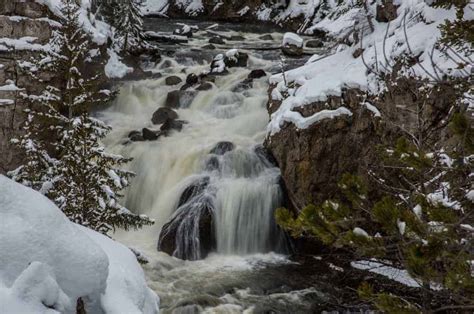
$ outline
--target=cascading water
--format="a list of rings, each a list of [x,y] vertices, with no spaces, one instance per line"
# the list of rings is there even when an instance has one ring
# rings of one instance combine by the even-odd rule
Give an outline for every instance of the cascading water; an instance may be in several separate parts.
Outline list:
[[[287,264],[286,258],[269,252],[288,252],[285,236],[276,226],[273,216],[274,211],[283,201],[279,170],[272,162],[261,145],[265,137],[268,118],[266,107],[268,82],[266,78],[256,79],[248,89],[241,86],[251,69],[260,68],[270,71],[279,65],[276,57],[267,62],[260,56],[250,55],[248,68],[232,68],[229,74],[217,77],[212,89],[191,93],[186,105],[176,109],[179,119],[187,122],[181,131],[172,131],[154,141],[131,142],[127,137],[131,131],[144,128],[157,129],[150,120],[155,110],[165,105],[167,94],[182,86],[166,86],[165,81],[166,76],[177,75],[184,81],[187,74],[208,70],[210,58],[217,53],[195,52],[192,47],[203,46],[208,39],[194,36],[191,48],[177,51],[174,58],[165,58],[155,69],[163,74],[163,78],[125,83],[114,106],[100,113],[101,117],[113,126],[114,130],[106,140],[109,149],[133,158],[130,167],[137,175],[126,195],[126,206],[138,213],[145,213],[156,220],[155,225],[135,232],[117,232],[114,237],[148,255],[151,261],[145,268],[150,285],[159,293],[165,312],[185,313],[189,307],[182,304],[195,304],[199,311],[228,303],[227,312],[240,312],[249,306],[250,294],[239,294],[237,288],[247,288],[251,283],[243,284],[240,280],[250,281],[247,273],[261,264]],[[161,250],[181,259],[192,260],[207,259],[193,262],[177,260],[157,251],[157,245]],[[259,43],[258,34],[245,34],[251,44]],[[301,298],[314,292],[304,290],[302,294],[295,292]],[[215,285],[205,284],[211,277]],[[274,38],[281,39],[281,34],[273,34]],[[288,295],[289,299],[295,300],[295,295]],[[208,59],[205,63],[197,61]]]

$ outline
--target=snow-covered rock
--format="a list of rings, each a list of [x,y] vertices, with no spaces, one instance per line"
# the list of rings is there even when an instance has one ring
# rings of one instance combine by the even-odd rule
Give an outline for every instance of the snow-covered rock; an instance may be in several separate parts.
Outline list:
[[[304,41],[301,37],[296,34],[291,32],[287,32],[286,34],[285,32],[282,42],[282,46],[295,46],[302,49]]]
[[[49,200],[39,193],[12,181],[0,175],[0,310],[1,314],[18,313],[75,313],[77,299],[82,298],[89,313],[118,313],[124,310],[128,313],[158,313],[159,298],[146,286],[143,272],[131,251],[122,245],[95,232],[70,222],[64,214]]]

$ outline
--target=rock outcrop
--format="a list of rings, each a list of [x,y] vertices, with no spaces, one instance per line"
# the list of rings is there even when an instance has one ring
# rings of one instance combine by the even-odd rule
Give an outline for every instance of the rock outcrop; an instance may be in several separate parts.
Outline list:
[[[0,6],[0,38],[7,38],[0,45],[0,101],[0,175],[17,167],[23,158],[22,154],[15,145],[10,144],[10,140],[21,134],[21,126],[25,118],[24,110],[27,106],[19,97],[20,92],[32,92],[40,90],[41,86],[36,85],[31,82],[31,78],[21,71],[18,65],[18,61],[27,60],[36,55],[43,45],[47,43],[54,28],[61,24],[52,19],[53,15],[47,7],[32,1],[21,2],[17,1],[1,1]],[[54,75],[44,73],[40,76],[46,84],[54,80]],[[19,39],[29,38],[28,45],[21,45]]]
[[[292,209],[298,211],[310,203],[318,203],[338,195],[339,191],[337,185],[343,173],[353,173],[369,179],[368,170],[380,156],[377,150],[380,144],[384,144],[388,140],[392,141],[400,136],[400,130],[396,125],[403,125],[407,128],[414,127],[417,118],[415,113],[416,103],[420,101],[416,96],[405,91],[416,89],[415,82],[408,79],[401,79],[382,96],[365,98],[364,93],[356,89],[346,89],[340,97],[332,96],[325,102],[316,102],[310,105],[294,109],[306,117],[324,109],[334,109],[343,105],[352,112],[352,116],[345,115],[317,122],[304,129],[297,129],[292,123],[285,123],[278,132],[266,139],[265,145],[271,152],[280,168]],[[422,114],[428,123],[435,125],[444,123],[439,118],[447,110],[454,97],[452,89],[441,87],[428,101]],[[436,141],[442,141],[448,137],[446,127],[436,134]],[[271,101],[268,106],[270,114],[281,104],[277,101]],[[365,104],[370,103],[381,112],[380,116]]]

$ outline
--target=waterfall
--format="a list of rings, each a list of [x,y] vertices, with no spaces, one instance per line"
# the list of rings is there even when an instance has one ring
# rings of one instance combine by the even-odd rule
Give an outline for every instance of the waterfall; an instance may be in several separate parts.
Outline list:
[[[126,135],[131,131],[145,127],[153,129],[150,119],[155,110],[165,105],[166,95],[179,87],[167,86],[164,78],[126,83],[122,88],[116,104],[102,115],[113,126],[115,131],[107,138],[109,148],[133,158],[130,168],[138,175],[126,195],[126,206],[138,213],[144,213],[156,219],[156,226],[148,236],[154,237],[155,247],[181,259],[195,260],[204,258],[209,252],[228,254],[246,254],[285,250],[284,236],[274,223],[273,211],[283,203],[279,169],[271,163],[261,145],[265,135],[265,126],[268,120],[266,109],[266,81],[257,79],[249,89],[237,88],[249,72],[246,68],[236,68],[227,75],[217,77],[214,89],[196,93],[185,108],[176,109],[180,119],[187,121],[181,132],[173,131],[166,137],[160,137],[157,141],[129,142]],[[185,64],[178,65],[166,58],[162,63],[173,66],[165,69],[168,75],[177,75],[184,81],[186,76],[182,70],[186,69],[187,73],[200,73],[209,65]],[[250,58],[250,62],[260,63],[264,61]]]

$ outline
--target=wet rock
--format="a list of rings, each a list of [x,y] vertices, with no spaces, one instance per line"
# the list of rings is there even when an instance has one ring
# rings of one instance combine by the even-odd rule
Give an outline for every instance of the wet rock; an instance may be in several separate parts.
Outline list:
[[[196,89],[196,90],[200,91],[204,91],[209,90],[213,88],[213,85],[211,83],[207,82],[203,82],[203,83],[199,85]]]
[[[194,91],[176,90],[169,92],[165,101],[165,107],[172,108],[185,108],[189,107],[193,100],[196,94],[196,92]]]
[[[220,75],[227,74],[228,72],[226,68],[225,59],[226,57],[222,54],[217,54],[213,59],[210,65],[212,75]]]
[[[382,4],[377,4],[376,11],[376,19],[378,22],[382,22],[386,23],[393,20],[397,18],[397,12],[398,6],[393,4],[393,0],[384,0]]]
[[[212,44],[208,44],[203,46],[202,45],[202,49],[213,50],[217,49],[215,48],[217,47]]]
[[[183,127],[183,125],[187,123],[187,122],[183,120],[179,120],[167,119],[163,124],[160,129],[165,135],[168,135],[170,131],[174,130],[179,131],[181,131]]]
[[[250,79],[248,78],[239,83],[234,87],[232,88],[232,92],[241,92],[249,89],[253,87],[253,79]]]
[[[254,149],[254,151],[261,160],[268,166],[278,167],[277,162],[275,158],[272,154],[271,151],[262,145],[257,145]]]
[[[201,74],[199,77],[201,81],[201,83],[206,82],[208,82],[215,83],[216,77],[213,75],[205,74]]]
[[[306,43],[306,47],[309,48],[320,48],[324,46],[324,42],[318,39],[311,39],[313,40],[308,40]]]
[[[266,76],[266,72],[264,70],[260,69],[255,69],[250,72],[248,76],[249,79],[257,79]]]
[[[178,208],[187,203],[193,198],[194,198],[202,194],[209,184],[210,180],[208,176],[200,178],[187,187],[185,189],[181,194],[178,204]]]
[[[178,209],[176,213],[173,215],[171,220],[164,225],[160,234],[158,244],[158,250],[178,258],[185,260],[197,260],[205,258],[216,246],[216,240],[214,230],[214,218],[213,209],[210,200],[206,202],[197,202],[193,204],[187,204]]]
[[[225,65],[229,68],[234,67],[245,67],[247,66],[248,58],[249,58],[248,54],[239,51],[233,55],[225,56],[224,61]]]
[[[186,84],[191,85],[197,84],[199,79],[197,75],[193,73],[191,73],[187,76],[186,80]]]
[[[210,44],[218,44],[222,45],[225,44],[224,38],[223,40],[221,37],[215,36],[209,39],[209,41]]]
[[[167,59],[165,60],[160,64],[159,69],[164,69],[169,68],[173,66],[173,62],[171,60]]]
[[[266,34],[261,36],[258,38],[261,40],[267,41],[271,41],[274,40],[273,36],[270,34]]]
[[[170,76],[165,79],[165,84],[169,86],[176,85],[182,82],[182,79],[180,77],[176,76]]]
[[[189,38],[193,36],[193,32],[192,28],[187,25],[183,25],[182,27],[173,31],[173,34],[187,37]]]
[[[240,35],[234,35],[230,37],[229,40],[232,41],[244,41],[245,39],[246,38]]]
[[[147,128],[143,128],[142,131],[142,135],[144,140],[148,141],[152,141],[157,140],[160,135],[160,132],[158,131],[152,130]]]
[[[158,250],[162,251],[181,259],[190,260],[195,260],[205,258],[216,246],[216,241],[214,231],[214,211],[211,197],[206,192],[209,182],[209,177],[205,176],[198,179],[185,189],[181,195],[179,201],[176,211],[168,222],[163,227],[159,237],[158,246]]]
[[[210,154],[221,155],[223,155],[228,152],[233,150],[235,147],[235,145],[231,142],[227,141],[223,141],[218,143],[217,143],[215,147],[211,149]]]
[[[153,124],[161,124],[165,122],[170,119],[170,120],[174,120],[178,118],[178,114],[173,110],[169,108],[165,107],[160,107],[154,112],[151,120]]]
[[[219,159],[215,156],[210,156],[206,162],[205,168],[207,171],[211,171],[219,169],[219,164],[220,166]]]
[[[132,131],[128,134],[128,138],[132,141],[135,142],[139,141],[143,141],[146,139],[144,139],[141,131],[135,130],[133,131]]]
[[[287,45],[289,46],[284,46],[281,48],[283,53],[287,56],[294,57],[299,57],[303,55],[303,48],[295,46],[296,45]]]
[[[175,44],[186,43],[188,42],[188,38],[184,36],[176,35],[171,35],[152,31],[149,31],[145,32],[145,37],[150,40],[153,40],[158,42],[167,43],[171,43]]]
[[[294,33],[289,32],[284,34],[284,37],[282,43],[282,48],[281,48],[283,53],[288,56],[297,57],[302,56],[303,52],[303,45],[304,41],[301,37]]]

